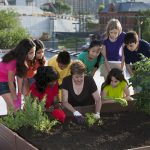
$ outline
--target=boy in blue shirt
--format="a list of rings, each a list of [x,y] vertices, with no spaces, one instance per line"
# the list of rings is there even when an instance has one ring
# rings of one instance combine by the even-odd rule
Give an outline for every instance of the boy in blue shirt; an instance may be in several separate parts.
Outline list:
[[[128,32],[127,32],[124,38],[124,45],[125,43],[124,49],[124,53],[125,61],[127,70],[131,76],[132,74],[133,76],[133,71],[132,64],[134,63],[142,60],[141,54],[144,55],[144,56],[149,58],[150,56],[150,44],[146,41],[138,38],[138,36],[136,32],[134,31],[130,31]]]

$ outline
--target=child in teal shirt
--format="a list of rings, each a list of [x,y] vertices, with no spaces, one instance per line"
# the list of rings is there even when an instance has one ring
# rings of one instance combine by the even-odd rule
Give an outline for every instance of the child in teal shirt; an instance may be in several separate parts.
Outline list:
[[[94,76],[94,75],[96,71],[99,67],[99,65],[103,63],[104,61],[105,60],[101,59],[101,57],[102,43],[100,41],[96,40],[91,42],[89,47],[87,51],[83,51],[78,57],[78,59],[82,61],[86,66],[87,70],[87,74],[89,74],[93,76]]]

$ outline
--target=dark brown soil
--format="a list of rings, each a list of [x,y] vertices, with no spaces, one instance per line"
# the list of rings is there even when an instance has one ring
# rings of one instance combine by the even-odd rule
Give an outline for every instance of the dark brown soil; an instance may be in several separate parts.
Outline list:
[[[100,125],[95,125],[91,127],[84,126],[78,125],[73,122],[69,119],[68,119],[64,125],[61,125],[54,129],[53,130],[50,134],[38,133],[30,129],[22,129],[18,131],[19,135],[20,135],[35,146],[36,147],[41,150],[121,150],[138,147],[143,146],[150,145],[150,116],[143,113],[137,112],[125,112],[121,113],[109,113],[101,114],[101,117],[103,121],[103,125],[99,126]]]

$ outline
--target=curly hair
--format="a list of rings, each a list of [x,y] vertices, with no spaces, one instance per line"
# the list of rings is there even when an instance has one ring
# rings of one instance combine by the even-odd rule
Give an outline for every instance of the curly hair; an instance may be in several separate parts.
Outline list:
[[[59,76],[57,71],[51,66],[42,66],[38,68],[37,71],[36,75],[34,76],[35,80],[36,87],[39,92],[42,93],[43,93],[48,86],[50,82],[54,82],[58,80]]]
[[[2,61],[7,63],[14,59],[16,60],[16,72],[17,76],[22,77],[24,77],[25,76],[27,71],[27,67],[24,62],[25,62],[26,59],[29,51],[34,47],[35,47],[35,46],[34,42],[30,39],[24,39],[20,41],[17,46],[2,57]]]

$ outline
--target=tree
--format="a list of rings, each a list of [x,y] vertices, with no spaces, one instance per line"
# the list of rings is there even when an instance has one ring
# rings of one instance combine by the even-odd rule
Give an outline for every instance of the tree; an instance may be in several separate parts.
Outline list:
[[[150,27],[150,9],[148,9],[148,10],[140,12],[139,11],[139,15],[137,16],[141,16],[139,18],[139,26],[141,30],[141,37],[147,41],[150,42],[150,29],[149,31]]]
[[[103,10],[105,6],[102,4],[100,4],[98,9],[98,13],[99,13]]]
[[[22,27],[19,19],[19,15],[17,13],[10,9],[6,9],[8,10],[0,10],[0,42],[1,40],[0,44],[0,48],[3,49],[10,49],[16,46],[17,43],[24,38],[30,37],[29,36],[29,35],[26,30]]]
[[[63,1],[57,0],[55,4],[55,7],[57,11],[59,14],[64,13],[70,12],[71,8],[68,4],[64,3]]]

